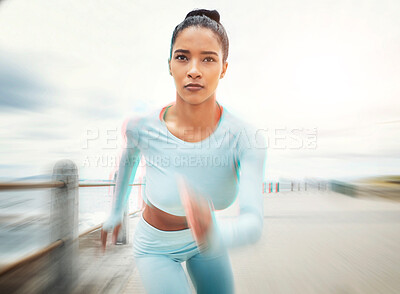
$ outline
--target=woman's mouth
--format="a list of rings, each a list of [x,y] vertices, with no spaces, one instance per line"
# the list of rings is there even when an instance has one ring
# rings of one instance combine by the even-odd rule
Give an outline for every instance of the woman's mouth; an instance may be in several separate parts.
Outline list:
[[[185,84],[184,88],[190,91],[197,91],[202,89],[204,87],[201,84],[191,83],[186,85]]]

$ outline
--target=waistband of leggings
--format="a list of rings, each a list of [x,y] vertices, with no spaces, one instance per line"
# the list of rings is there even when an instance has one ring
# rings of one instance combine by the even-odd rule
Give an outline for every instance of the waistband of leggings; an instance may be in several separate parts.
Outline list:
[[[179,239],[182,240],[192,241],[194,240],[190,228],[186,229],[174,231],[168,231],[160,230],[151,225],[144,219],[142,214],[140,214],[139,226],[141,223],[141,228],[145,230],[147,234],[148,233],[157,238]]]

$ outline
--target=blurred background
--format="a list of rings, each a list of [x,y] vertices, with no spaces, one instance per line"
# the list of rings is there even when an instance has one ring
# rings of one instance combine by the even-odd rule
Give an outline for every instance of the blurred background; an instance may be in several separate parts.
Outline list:
[[[217,99],[228,110],[257,126],[267,137],[269,146],[265,174],[265,192],[277,192],[276,183],[280,183],[281,191],[305,191],[307,184],[316,191],[327,189],[347,195],[375,195],[391,201],[388,209],[398,208],[400,173],[400,3],[396,0],[348,0],[212,1],[98,1],[2,0],[0,5],[0,182],[51,180],[53,165],[59,159],[71,159],[78,166],[80,182],[106,182],[112,179],[122,144],[121,125],[126,118],[151,111],[175,100],[175,85],[167,70],[172,30],[194,8],[218,9],[230,40],[229,67],[218,88]],[[48,241],[46,229],[41,233],[42,223],[48,222],[49,192],[45,190],[0,192],[0,264],[6,264],[24,253],[39,248]],[[112,187],[80,189],[79,226],[80,231],[101,223],[109,213]],[[391,219],[397,226],[399,221],[396,212]],[[27,237],[33,227],[39,233]],[[133,202],[131,206],[133,210],[140,204]]]
[[[82,3],[45,1],[6,0],[0,2],[0,56],[1,156],[0,177],[9,179],[46,173],[45,166],[60,158],[69,158],[77,162],[82,178],[104,179],[109,177],[112,156],[118,154],[115,138],[120,139],[120,126],[126,117],[149,111],[175,100],[174,82],[168,71],[169,46],[173,29],[192,8],[200,7],[217,8],[230,39],[229,69],[218,89],[217,98],[226,108],[267,131],[270,146],[267,175],[293,177],[316,176],[332,178],[356,177],[398,174],[400,165],[400,102],[399,97],[400,54],[400,22],[398,1],[289,1],[176,1],[169,3],[162,1],[86,1]],[[291,139],[287,134],[294,134],[297,140]],[[306,136],[317,136],[316,142]],[[96,156],[101,157],[96,167]]]

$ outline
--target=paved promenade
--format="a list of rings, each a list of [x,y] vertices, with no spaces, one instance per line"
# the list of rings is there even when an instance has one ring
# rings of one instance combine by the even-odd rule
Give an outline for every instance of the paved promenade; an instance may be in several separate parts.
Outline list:
[[[241,294],[271,293],[276,294],[309,293],[356,294],[400,293],[400,202],[375,197],[355,198],[331,192],[290,192],[264,195],[265,224],[263,237],[258,244],[230,252],[235,278],[236,293]],[[99,233],[97,232],[82,239],[80,243],[80,283],[75,293],[144,293],[131,252],[131,245],[110,246],[104,256],[100,251]],[[131,239],[138,218],[131,218]],[[233,214],[235,207],[224,214]]]

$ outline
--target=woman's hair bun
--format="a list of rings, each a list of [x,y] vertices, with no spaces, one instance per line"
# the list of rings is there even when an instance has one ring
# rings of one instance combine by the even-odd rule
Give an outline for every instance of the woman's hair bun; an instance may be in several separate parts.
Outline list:
[[[196,16],[206,16],[215,21],[218,23],[219,23],[220,19],[220,15],[217,10],[210,10],[202,9],[198,9],[190,12],[186,15],[185,19],[189,17]]]

